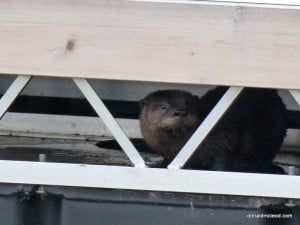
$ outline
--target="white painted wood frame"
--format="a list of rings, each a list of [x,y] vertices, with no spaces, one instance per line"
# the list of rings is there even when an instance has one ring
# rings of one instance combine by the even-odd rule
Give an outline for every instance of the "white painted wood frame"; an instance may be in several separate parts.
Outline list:
[[[300,179],[296,176],[258,174],[223,172],[189,170],[176,170],[152,168],[144,168],[128,167],[76,164],[50,163],[33,162],[7,161],[0,160],[1,182],[12,183],[51,185],[56,185],[82,187],[111,188],[137,190],[179,192],[196,193],[207,193],[231,195],[254,196],[276,197],[300,199],[300,191],[299,193]]]
[[[300,89],[299,71],[300,37],[300,7],[291,1],[279,1],[283,4],[272,4],[242,3],[211,1],[161,1],[89,0],[45,0],[41,1],[21,0],[0,1],[0,73],[68,77],[72,77],[161,82],[238,86],[271,87],[290,89]],[[300,199],[300,180],[298,176],[252,174],[144,168],[83,165],[37,162],[0,161],[0,182],[13,183],[74,186],[105,188],[223,194],[292,198]],[[186,160],[186,156],[180,158],[177,168]]]
[[[172,162],[169,169],[163,169],[145,168],[143,159],[139,161],[140,154],[134,149],[125,150],[128,147],[122,138],[128,141],[127,137],[121,132],[123,136],[119,142],[127,155],[132,161],[136,168],[126,167],[102,166],[94,166],[83,164],[46,163],[11,161],[6,161],[0,160],[0,171],[3,171],[0,176],[0,182],[5,183],[38,184],[88,187],[107,188],[116,188],[138,190],[167,191],[198,193],[203,193],[233,195],[247,195],[271,197],[300,198],[299,188],[300,184],[299,176],[250,174],[244,173],[234,173],[214,172],[190,170],[181,170],[179,169],[193,152],[197,146],[198,138],[198,133],[204,139],[209,132],[209,128],[213,126],[239,94],[242,88],[230,88],[208,116],[204,122],[208,124],[204,129],[200,127],[189,141],[191,144],[189,148],[185,146],[183,150],[186,151]],[[111,123],[115,123],[114,129],[116,124],[111,115],[90,86],[85,79],[76,78],[74,81],[102,119],[118,140],[120,134],[111,128]],[[269,184],[272,184],[272,191],[269,190]],[[4,94],[4,101],[6,98],[7,93]],[[64,172],[58,173],[57,169]],[[1,98],[0,106],[3,100]],[[14,82],[11,86],[15,86]],[[240,187],[237,189],[232,187]],[[118,129],[122,131],[117,125]]]
[[[9,107],[25,87],[30,80],[31,78],[31,76],[21,75],[19,75],[13,82],[9,87],[6,92],[1,98],[0,103],[0,119],[2,118],[4,114],[8,109]]]
[[[115,138],[131,161],[136,167],[143,168],[145,167],[145,163],[143,159],[134,146],[128,138],[120,126],[113,117],[107,108],[89,84],[84,78],[73,78],[73,80],[78,87],[89,102],[98,115]]]
[[[300,91],[298,90],[289,90],[291,94],[299,105],[300,105]]]
[[[216,125],[219,120],[234,101],[238,96],[243,89],[244,88],[238,87],[230,87],[219,101],[197,129],[191,137],[168,166],[169,169],[177,169],[182,168],[198,147],[206,137],[214,126]]]

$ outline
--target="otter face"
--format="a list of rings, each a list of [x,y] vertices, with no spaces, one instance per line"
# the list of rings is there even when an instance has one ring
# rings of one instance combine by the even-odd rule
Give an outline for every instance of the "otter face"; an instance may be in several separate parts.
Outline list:
[[[184,137],[184,136],[192,131],[198,126],[199,122],[199,98],[187,92],[175,90],[164,90],[151,93],[144,99],[140,101],[141,113],[140,119],[142,132],[147,129],[157,133],[157,134],[171,137],[178,136]]]

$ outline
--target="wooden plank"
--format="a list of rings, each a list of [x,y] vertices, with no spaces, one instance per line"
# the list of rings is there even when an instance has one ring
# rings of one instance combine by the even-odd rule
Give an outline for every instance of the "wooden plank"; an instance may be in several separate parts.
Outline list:
[[[207,84],[219,84],[228,85],[288,88],[300,88],[299,70],[300,42],[300,14],[299,7],[291,4],[288,8],[283,5],[254,7],[250,4],[234,4],[215,2],[211,5],[206,2],[176,1],[183,3],[161,2],[136,2],[116,0],[42,0],[38,1],[26,0],[13,0],[11,1],[0,1],[0,73],[63,76],[68,77],[72,76],[107,79]]]
[[[19,75],[13,82],[9,87],[1,98],[0,101],[0,120],[15,100],[26,86],[29,81],[30,81],[31,77],[32,76]]]
[[[45,154],[47,162],[77,163],[107,165],[116,165],[131,166],[133,165],[126,154],[120,149],[118,150],[102,148],[97,147],[95,141],[83,140],[75,140],[56,138],[37,138],[5,136],[0,136],[0,159],[3,160],[39,161],[39,154]],[[140,148],[139,150],[147,166],[159,166],[163,161],[163,157],[147,152],[147,149]]]
[[[196,4],[219,5],[221,4],[232,5],[236,6],[237,5],[249,6],[254,7],[275,8],[279,7],[280,8],[288,8],[298,6],[300,6],[299,0],[206,0],[207,1],[203,0],[194,2],[192,3]],[[146,2],[160,2],[177,3],[181,3],[185,4],[185,3],[193,1],[194,0],[133,0],[131,1]]]
[[[0,134],[10,134],[19,136],[56,137],[66,137],[74,139],[99,139],[99,137],[111,137],[112,135],[110,131],[106,127],[99,117],[72,116],[60,115],[40,114],[18,113],[13,113],[7,112],[0,121]],[[142,136],[139,127],[139,121],[132,119],[117,119],[117,121],[125,132],[128,137],[133,138],[138,138]]]
[[[141,168],[145,167],[145,163],[134,146],[126,135],[124,131],[116,121],[115,119],[103,102],[95,92],[86,79],[80,78],[73,78],[73,80],[82,93],[105,125],[110,131],[118,143],[133,163],[135,167],[141,167]]]
[[[223,96],[213,108],[191,136],[168,166],[169,169],[177,169],[182,168],[205,139],[208,135],[211,130],[215,127],[218,122],[225,113],[226,111],[239,95],[243,89],[242,87],[230,87]]]

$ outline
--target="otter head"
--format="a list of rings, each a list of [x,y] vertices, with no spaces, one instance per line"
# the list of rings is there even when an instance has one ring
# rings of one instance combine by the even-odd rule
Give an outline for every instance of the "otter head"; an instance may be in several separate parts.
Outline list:
[[[197,127],[200,122],[199,115],[199,98],[193,95],[188,92],[176,90],[161,90],[149,94],[144,99],[140,100],[140,107],[141,111],[140,116],[140,123],[141,131],[147,143],[153,148],[160,148],[156,146],[163,143],[171,145],[174,142],[181,146]]]

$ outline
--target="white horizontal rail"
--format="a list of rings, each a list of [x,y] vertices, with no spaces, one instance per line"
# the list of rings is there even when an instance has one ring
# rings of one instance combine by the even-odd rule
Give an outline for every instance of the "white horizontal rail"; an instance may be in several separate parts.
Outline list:
[[[111,132],[116,139],[116,140],[120,145],[133,164],[137,167],[145,167],[145,162],[129,139],[128,138],[122,129],[111,114],[102,101],[95,92],[85,79],[81,78],[73,78],[74,82],[86,98],[107,127]]]
[[[97,139],[104,136],[107,137],[112,137],[111,133],[102,121],[98,117],[76,116],[62,115],[44,114],[22,113],[7,112],[4,117],[0,121],[0,133],[8,133],[19,136],[25,136],[64,137],[80,139],[93,138]],[[139,127],[139,123],[137,119],[123,119],[117,118],[116,121],[125,132],[128,137],[135,138],[141,138],[142,136]]]
[[[71,186],[82,187],[107,188],[138,190],[196,193],[202,193],[231,195],[254,196],[276,197],[300,199],[300,177],[285,175],[270,175],[260,174],[220,172],[189,170],[174,170],[151,168],[143,168],[93,165],[34,162],[12,161],[8,161],[0,160],[0,183],[7,183],[53,185]]]
[[[239,94],[243,89],[242,87],[230,87],[212,110],[201,124],[194,133],[188,141],[167,168],[172,169],[178,169],[183,167],[186,162],[191,156],[197,148],[202,142],[211,130],[226,111],[230,106]]]
[[[31,78],[31,76],[23,75],[19,75],[13,82],[9,87],[0,100],[0,120],[2,117],[8,109],[15,99],[21,92],[30,80]]]

